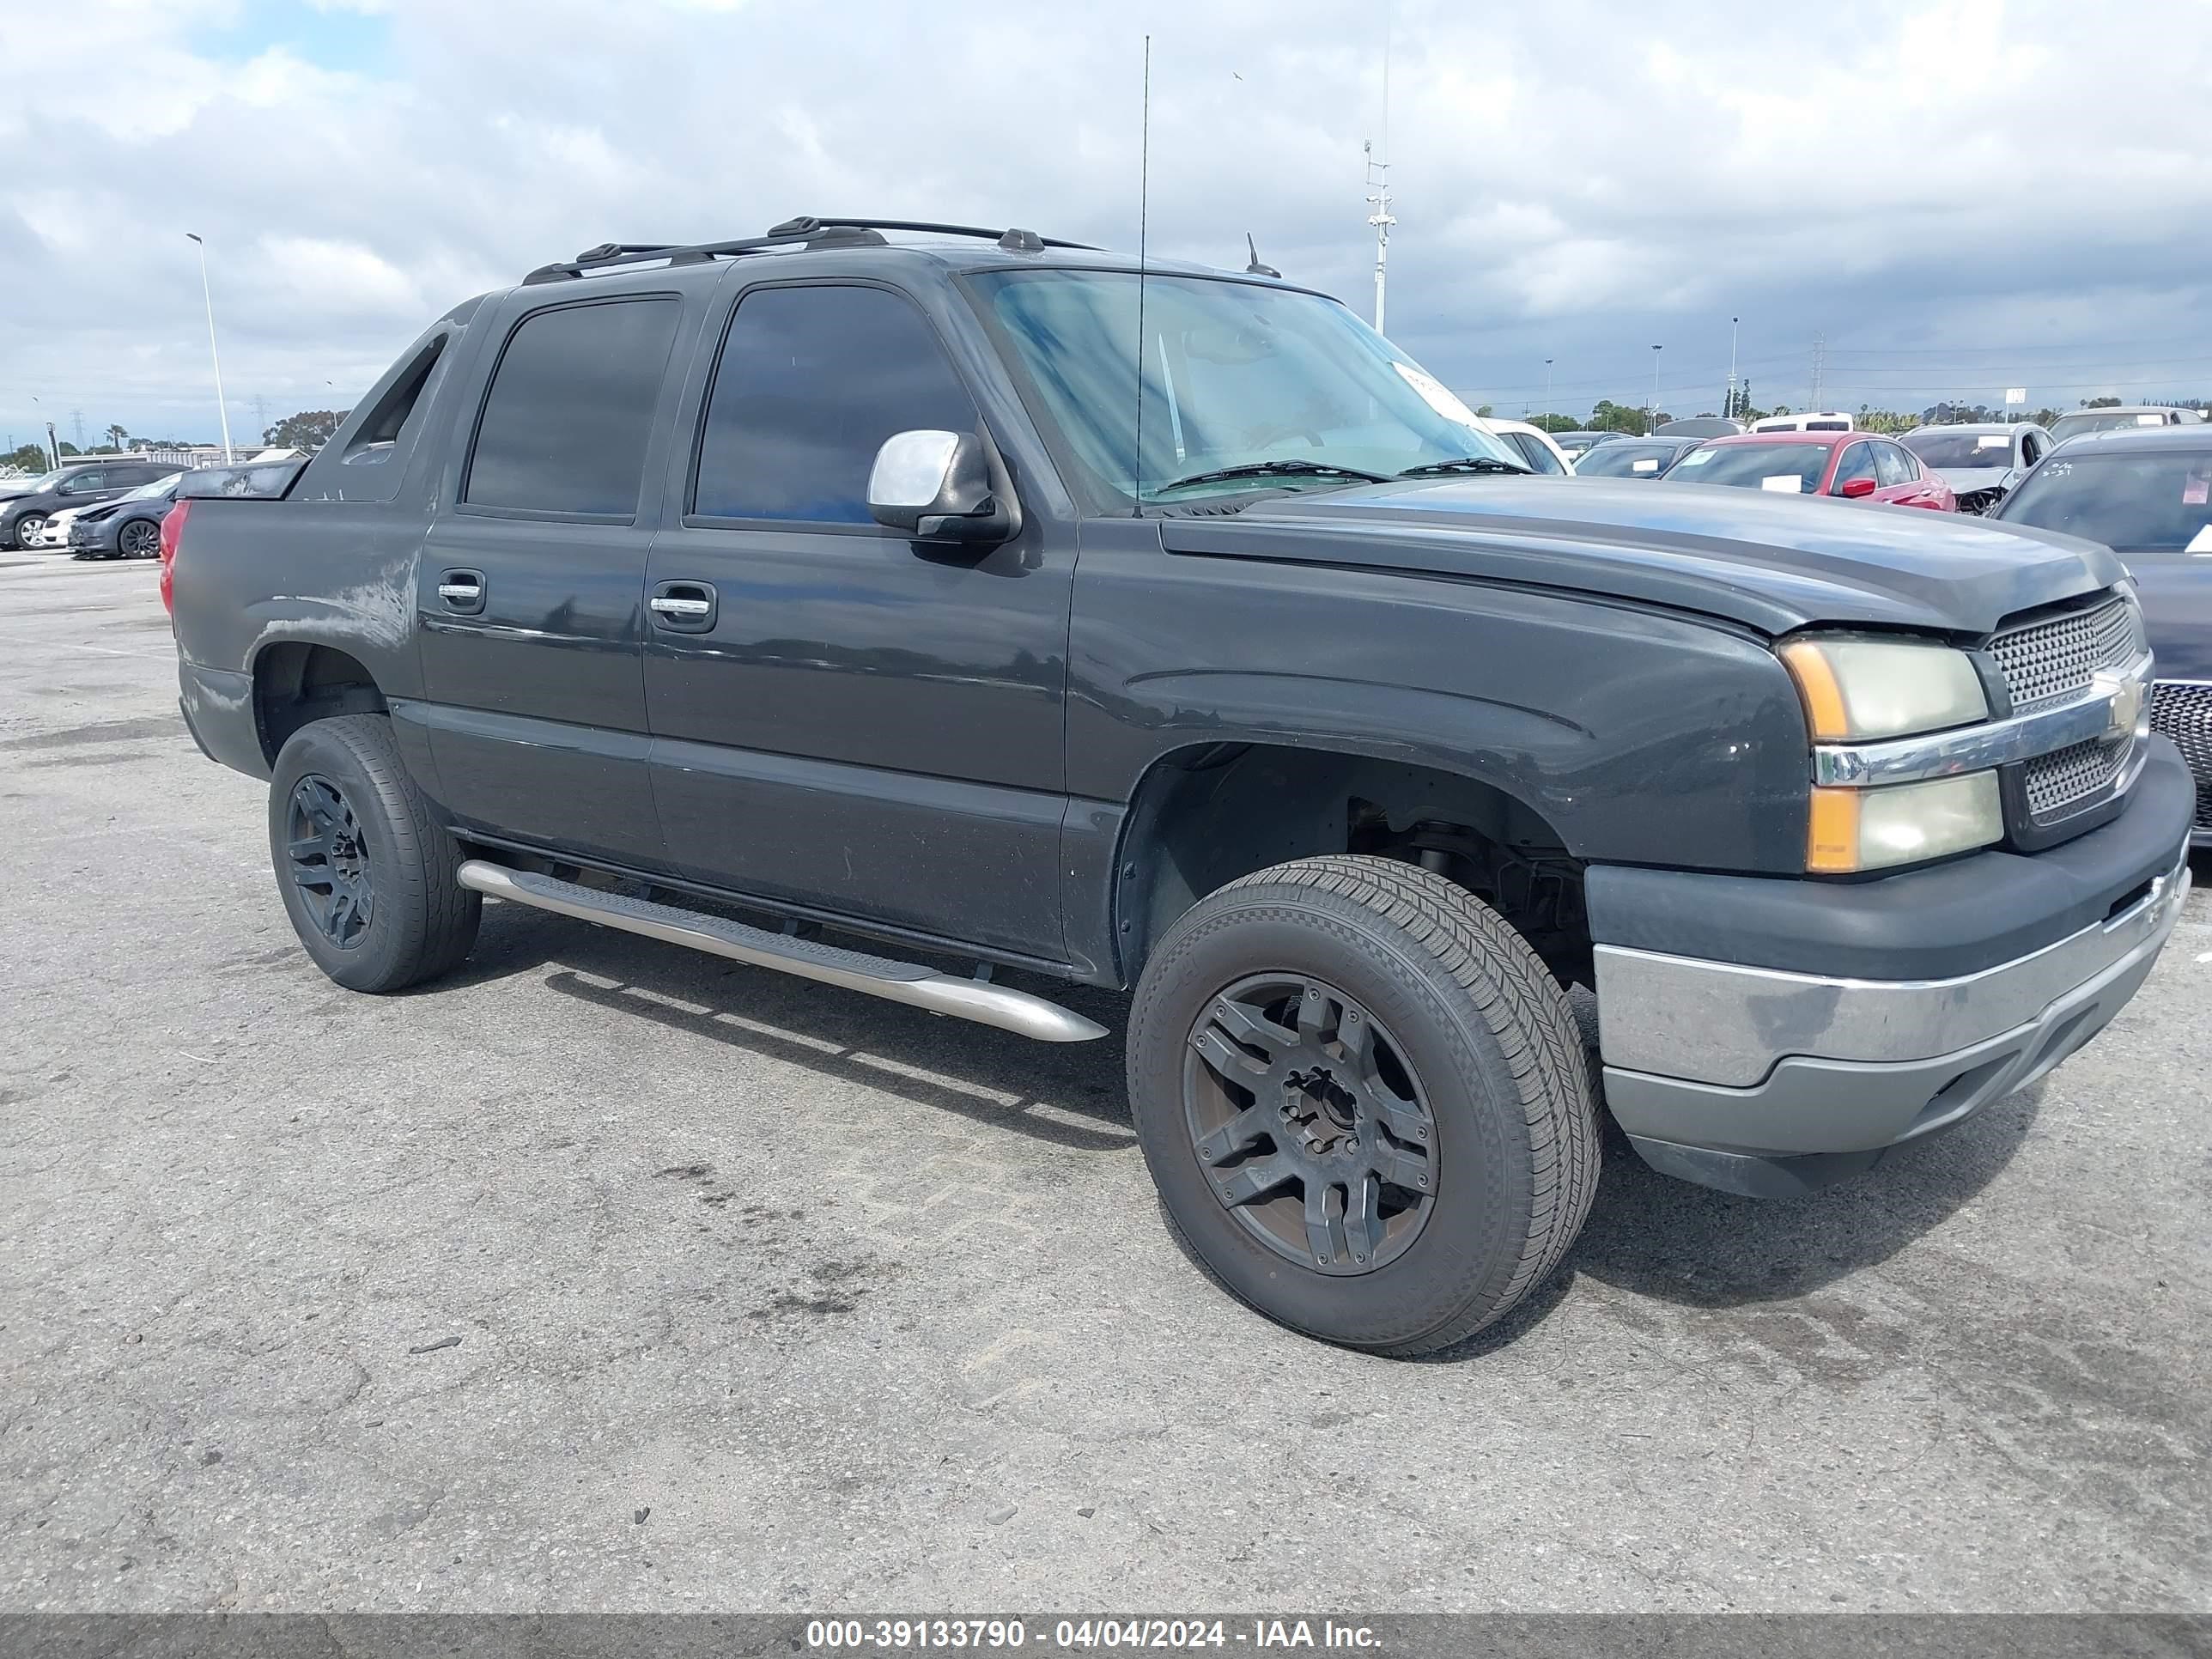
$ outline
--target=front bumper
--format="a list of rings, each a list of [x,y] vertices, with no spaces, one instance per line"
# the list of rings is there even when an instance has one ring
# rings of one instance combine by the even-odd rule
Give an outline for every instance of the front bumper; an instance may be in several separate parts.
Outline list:
[[[1989,1103],[2031,1084],[2093,1038],[2142,985],[2177,922],[2191,882],[2187,856],[2192,792],[2176,785],[2180,757],[2160,743],[2151,784],[2118,820],[2076,842],[2067,881],[2051,870],[2052,910],[2068,931],[1999,962],[1969,961],[1963,970],[1923,977],[1875,977],[1681,955],[1600,940],[1595,959],[1607,1103],[1641,1155],[1659,1170],[1723,1189],[1764,1196],[1803,1191],[1874,1165],[1891,1147],[1958,1124]],[[2127,884],[2085,922],[2072,900],[2090,853],[2136,860],[2148,835],[2160,847],[2147,876],[2135,862],[2114,865],[2112,878]],[[1829,887],[1837,904],[1882,916],[1875,884]]]

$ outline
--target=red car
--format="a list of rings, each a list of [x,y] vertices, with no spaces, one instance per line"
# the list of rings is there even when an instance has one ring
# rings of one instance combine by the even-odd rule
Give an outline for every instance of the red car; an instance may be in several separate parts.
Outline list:
[[[1699,483],[1854,499],[1944,511],[1957,511],[1956,497],[1948,483],[1899,442],[1869,432],[1759,432],[1711,439],[1682,457],[1664,476],[1668,483]]]

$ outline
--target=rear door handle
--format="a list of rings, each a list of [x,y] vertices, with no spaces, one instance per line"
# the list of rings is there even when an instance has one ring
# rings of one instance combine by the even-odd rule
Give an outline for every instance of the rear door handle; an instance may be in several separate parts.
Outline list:
[[[446,608],[459,614],[477,614],[483,611],[485,603],[485,579],[481,570],[454,568],[441,572],[438,586],[438,593]]]
[[[705,632],[713,629],[718,611],[716,589],[710,582],[679,580],[657,583],[648,603],[656,626],[666,631]]]

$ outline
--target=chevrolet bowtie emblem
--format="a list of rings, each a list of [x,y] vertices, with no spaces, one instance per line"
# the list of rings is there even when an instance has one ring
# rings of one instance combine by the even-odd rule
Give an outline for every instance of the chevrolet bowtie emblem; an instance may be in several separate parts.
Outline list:
[[[2134,733],[2142,711],[2145,692],[2144,681],[2137,676],[2111,670],[2099,670],[2093,678],[2093,690],[2110,699],[2108,737],[2116,741]]]

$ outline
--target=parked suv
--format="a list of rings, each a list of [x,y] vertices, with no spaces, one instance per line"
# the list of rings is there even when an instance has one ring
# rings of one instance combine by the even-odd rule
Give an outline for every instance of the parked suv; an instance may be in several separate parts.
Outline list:
[[[1133,1125],[1173,1224],[1231,1291],[1302,1332],[1392,1355],[1437,1349],[1498,1318],[1562,1260],[1597,1186],[1600,1088],[1567,989],[1595,988],[1604,1103],[1652,1165],[1735,1192],[1794,1192],[1861,1169],[2043,1074],[2109,1021],[2151,969],[2183,898],[2193,788],[2172,744],[2146,732],[2142,617],[2111,553],[2066,537],[1764,494],[1529,477],[1449,390],[1331,299],[1275,280],[1133,261],[1029,234],[804,220],[720,245],[595,249],[439,319],[311,461],[194,477],[165,524],[185,719],[210,757],[266,780],[276,885],[307,952],[339,985],[388,993],[451,970],[470,951],[488,895],[1052,1042],[1106,1035],[1049,995],[1054,981],[1129,990],[1126,1068]]]
[[[44,475],[26,492],[0,501],[0,548],[22,549],[30,546],[54,513],[117,498],[128,491],[166,476],[175,469],[138,456],[115,458],[84,458]]]

